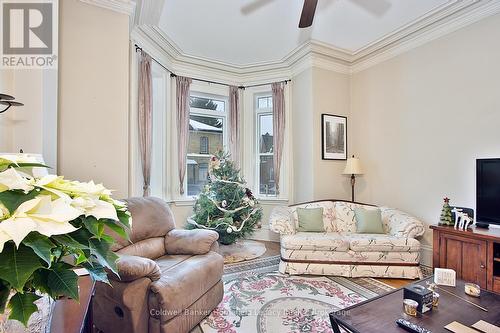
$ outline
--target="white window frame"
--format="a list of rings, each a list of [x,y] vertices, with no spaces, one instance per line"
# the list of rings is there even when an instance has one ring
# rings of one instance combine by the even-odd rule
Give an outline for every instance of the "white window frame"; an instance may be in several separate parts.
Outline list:
[[[211,99],[224,101],[224,111],[210,110],[198,108],[190,108],[189,116],[193,115],[196,116],[201,116],[222,119],[223,123],[222,131],[223,137],[223,148],[226,149],[228,142],[227,124],[228,116],[228,97],[214,94],[210,94],[202,92],[196,91],[190,91],[190,97],[194,97],[207,98]],[[188,169],[186,164],[186,170],[184,186],[184,192],[187,198],[196,199],[199,195],[188,195]],[[214,155],[209,154],[192,154],[186,153],[186,162],[189,157],[210,157]]]
[[[272,97],[272,92],[266,93],[259,93],[254,95],[255,130],[254,137],[255,143],[255,154],[256,158],[255,167],[255,193],[258,198],[278,198],[278,194],[260,194],[260,156],[274,156],[274,147],[273,149],[273,153],[260,153],[260,117],[269,115],[273,116],[273,112],[272,107],[264,108],[260,109],[258,103],[259,98],[266,97]]]

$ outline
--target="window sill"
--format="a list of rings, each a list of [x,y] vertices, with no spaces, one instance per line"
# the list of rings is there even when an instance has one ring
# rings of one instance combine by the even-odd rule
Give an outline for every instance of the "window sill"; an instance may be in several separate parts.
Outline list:
[[[267,197],[266,197],[257,197],[257,201],[258,199],[260,203],[264,205],[274,205],[279,204],[283,205],[284,204],[288,204],[289,200],[288,198]]]
[[[194,206],[195,202],[196,202],[196,198],[192,198],[190,197],[188,198],[184,198],[176,199],[168,201],[168,203],[174,204],[176,206],[180,206],[178,207],[185,206]]]

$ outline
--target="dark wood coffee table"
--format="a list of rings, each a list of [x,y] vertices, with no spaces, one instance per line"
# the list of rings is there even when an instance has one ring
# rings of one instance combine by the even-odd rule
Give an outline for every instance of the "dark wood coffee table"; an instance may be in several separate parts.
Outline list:
[[[421,326],[434,333],[441,332],[448,332],[444,327],[455,320],[467,326],[474,324],[479,320],[483,320],[500,327],[500,295],[482,289],[480,298],[475,298],[464,294],[464,281],[457,281],[457,287],[447,287],[439,286],[436,291],[440,294],[439,306],[431,311],[416,317],[405,315],[403,309],[403,289],[398,289],[389,293],[330,314],[330,318],[334,333],[348,332],[357,333],[393,333],[406,332],[394,323],[398,318],[403,318]],[[463,300],[448,293],[450,292],[489,310],[486,312],[473,305],[468,303]],[[427,281],[432,282],[432,277],[415,283],[425,286]]]

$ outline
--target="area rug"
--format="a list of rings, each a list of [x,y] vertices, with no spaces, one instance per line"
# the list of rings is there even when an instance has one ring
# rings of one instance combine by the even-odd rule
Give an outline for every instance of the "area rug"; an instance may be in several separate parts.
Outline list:
[[[230,245],[220,245],[219,249],[219,253],[224,257],[224,263],[226,264],[240,262],[249,260],[257,258],[261,256],[266,252],[266,248],[264,243],[251,240],[239,240],[235,243]]]
[[[302,276],[291,276],[283,275],[277,272],[277,265],[279,261],[279,256],[254,260],[245,264],[227,265],[225,270],[224,281],[225,294],[222,302],[216,310],[200,324],[197,332],[210,333],[233,333],[252,332],[265,333],[332,332],[328,316],[330,312],[339,310],[390,291],[392,288],[376,280],[367,278],[349,279],[340,277]]]

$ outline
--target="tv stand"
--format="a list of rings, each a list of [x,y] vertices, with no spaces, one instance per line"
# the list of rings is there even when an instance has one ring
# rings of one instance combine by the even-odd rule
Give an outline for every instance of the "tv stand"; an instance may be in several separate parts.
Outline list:
[[[461,279],[467,282],[472,282],[478,284],[481,288],[500,293],[500,228],[482,229],[475,227],[466,231],[461,231],[449,226],[430,225],[433,230],[433,267],[448,268],[455,270],[457,274],[457,279]]]

